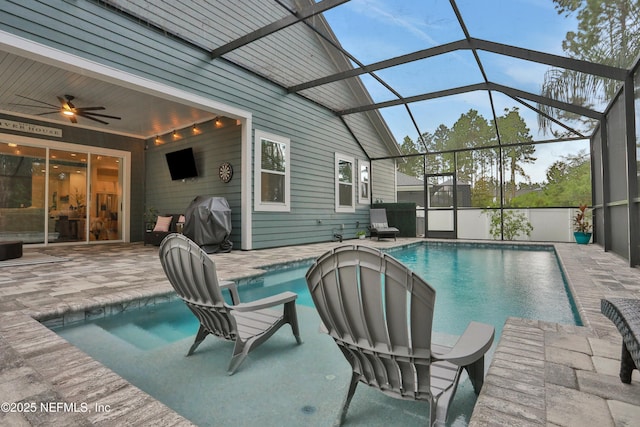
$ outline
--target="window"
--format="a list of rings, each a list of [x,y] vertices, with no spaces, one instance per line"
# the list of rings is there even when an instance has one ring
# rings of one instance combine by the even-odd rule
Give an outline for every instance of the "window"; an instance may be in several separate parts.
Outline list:
[[[254,142],[255,162],[255,211],[290,211],[290,139],[256,130]]]
[[[358,202],[361,204],[370,204],[370,162],[363,160],[359,160],[359,181]]]
[[[336,208],[336,212],[355,212],[354,197],[354,160],[353,158],[336,153],[335,156],[335,180]]]

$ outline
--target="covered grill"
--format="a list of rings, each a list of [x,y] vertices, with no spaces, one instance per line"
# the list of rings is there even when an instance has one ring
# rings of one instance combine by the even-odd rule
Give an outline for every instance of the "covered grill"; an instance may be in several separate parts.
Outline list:
[[[232,227],[231,222],[231,210],[225,197],[198,196],[190,203],[185,212],[185,222],[183,234],[201,247],[206,253],[229,252],[232,248],[232,243],[229,239]]]

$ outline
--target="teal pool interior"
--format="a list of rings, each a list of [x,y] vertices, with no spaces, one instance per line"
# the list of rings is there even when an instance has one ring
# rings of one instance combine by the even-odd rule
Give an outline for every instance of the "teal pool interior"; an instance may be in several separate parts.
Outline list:
[[[423,244],[387,251],[426,280],[436,291],[436,305],[434,317],[434,330],[448,335],[460,335],[471,320],[494,324],[498,336],[507,317],[518,317],[574,325],[583,325],[552,247],[536,246],[506,247],[502,245],[466,245],[441,243],[437,244]],[[288,290],[298,293],[297,303],[313,307],[304,276],[311,262],[293,267],[282,266],[240,287],[242,300],[253,300]]]
[[[471,320],[493,324],[496,328],[496,344],[506,317],[512,316],[544,320],[557,323],[580,324],[579,317],[570,296],[554,251],[538,247],[513,249],[488,245],[478,247],[447,244],[423,244],[389,252],[427,280],[436,290],[436,307],[434,317],[434,339],[451,344]],[[199,368],[220,371],[211,374],[210,381],[219,382],[217,375],[224,375],[231,352],[230,344],[209,337],[194,356],[183,358],[198,328],[198,322],[182,302],[177,301],[152,306],[57,329],[57,333],[130,381],[199,425],[220,425],[222,415],[218,412],[205,414],[211,408],[198,408],[207,402],[187,404],[163,388],[162,384],[178,384],[174,364],[197,359],[202,364],[202,357],[220,359],[215,367]],[[333,345],[325,340],[326,336],[316,337],[319,322],[303,278],[310,262],[276,268],[239,286],[241,300],[250,301],[286,290],[298,293],[299,318],[304,331],[305,344],[296,348],[287,326],[276,335],[276,344],[266,343],[256,351],[269,351],[270,346],[287,347],[276,358],[281,363],[301,352],[311,352],[314,364],[313,375],[322,387],[327,387],[327,378],[344,378],[337,393],[339,401],[348,381],[349,373]],[[448,425],[466,426],[476,398],[465,380],[457,394],[464,396],[453,410],[454,415]],[[248,365],[231,378],[249,375],[255,378],[260,357],[250,357]],[[424,408],[420,406],[415,409],[403,409],[410,425],[423,415]],[[151,380],[157,371],[169,376],[159,383]],[[319,417],[321,404],[309,397],[309,407],[317,408]],[[327,406],[328,421],[338,407]],[[300,425],[314,425],[315,421],[303,417]],[[316,340],[322,340],[323,348],[315,350]],[[395,403],[380,401],[379,405],[392,407]],[[302,359],[295,363],[304,365],[310,361]],[[276,364],[273,354],[267,361]],[[276,369],[267,363],[264,370]],[[193,372],[185,375],[197,376],[203,373]],[[382,417],[375,425],[385,425]],[[326,420],[316,420],[319,425],[325,425]],[[320,400],[328,400],[327,396],[320,396]],[[206,421],[212,416],[216,421]],[[329,366],[323,370],[323,362]],[[185,393],[190,393],[188,384]],[[379,399],[371,395],[368,399]]]

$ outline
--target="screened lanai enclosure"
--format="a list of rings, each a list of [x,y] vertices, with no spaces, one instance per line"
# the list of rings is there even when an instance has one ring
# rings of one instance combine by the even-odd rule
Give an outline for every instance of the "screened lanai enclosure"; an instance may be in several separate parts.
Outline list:
[[[344,121],[358,141],[367,138],[354,119],[360,115],[381,115],[404,155],[396,158],[398,173],[414,179],[418,231],[426,236],[478,239],[519,239],[541,241],[572,241],[574,215],[579,204],[589,204],[593,223],[593,241],[629,259],[631,266],[640,263],[637,109],[639,103],[637,67],[640,42],[640,4],[636,1],[486,1],[464,0],[436,1],[326,0],[318,2],[273,0],[281,6],[280,13],[246,21],[233,39],[217,38],[214,23],[224,26],[224,14],[241,14],[243,8],[259,7],[259,2],[245,1],[233,11],[217,2],[175,2],[174,6],[150,9],[141,1],[104,2],[203,48],[213,58],[224,58],[279,84],[288,93],[296,93],[330,109]],[[343,71],[331,74],[309,66],[307,53],[288,49],[287,40],[302,32],[313,32]],[[360,195],[370,191],[372,203],[404,201],[400,184],[394,201],[378,196],[376,190],[384,184],[369,178],[382,158],[369,152],[370,161],[344,180],[358,185]],[[340,95],[343,82],[364,86],[371,96],[354,105]],[[184,21],[199,25],[179,25]],[[169,14],[181,19],[168,19]]]
[[[324,1],[312,3],[279,1],[283,15],[248,24],[234,40],[209,41],[212,57],[225,57],[278,83],[288,92],[301,94],[327,107],[344,120],[357,138],[363,138],[353,120],[357,115],[381,114],[405,156],[396,158],[398,173],[417,179],[418,199],[416,206],[418,230],[428,237],[448,237],[470,239],[519,239],[541,241],[573,241],[574,219],[578,205],[589,204],[595,242],[629,259],[631,266],[640,263],[637,125],[637,58],[640,51],[640,4],[636,1],[452,1]],[[345,71],[332,74],[304,68],[306,53],[265,49],[277,39],[285,47],[287,38],[304,29],[315,32]],[[354,106],[339,96],[339,82],[360,80],[372,97]],[[370,165],[363,165],[354,179],[365,194],[370,186],[373,202],[392,202],[376,196],[377,181],[368,178],[381,159],[372,154]],[[396,201],[404,201],[399,182]]]
[[[110,12],[125,16],[134,24],[153,29],[199,52],[202,58],[234,64],[279,86],[283,97],[294,95],[308,99],[340,118],[366,155],[368,161],[345,165],[335,190],[374,203],[414,202],[419,234],[429,237],[547,241],[573,241],[573,219],[578,206],[586,203],[593,226],[593,242],[628,259],[631,266],[640,264],[640,204],[638,123],[640,103],[638,56],[640,52],[640,2],[633,0],[491,0],[244,0],[235,2],[208,0],[88,0]],[[365,150],[370,130],[362,127],[362,117],[374,118],[382,133],[398,145],[401,156]],[[333,62],[331,70],[317,65],[313,52],[289,42],[304,35],[316,38]],[[376,182],[375,168],[385,168],[391,158],[397,166],[395,197],[388,195],[389,182]]]

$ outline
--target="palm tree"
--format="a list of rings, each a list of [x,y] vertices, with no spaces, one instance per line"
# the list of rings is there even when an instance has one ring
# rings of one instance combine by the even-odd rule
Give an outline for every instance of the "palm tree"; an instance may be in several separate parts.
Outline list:
[[[557,12],[566,16],[577,14],[578,24],[577,31],[568,31],[562,46],[568,57],[628,69],[640,51],[640,0],[553,0]],[[546,72],[541,94],[549,98],[590,108],[608,103],[619,88],[620,82],[576,71],[556,68],[551,68]],[[591,130],[596,124],[593,120],[577,116],[567,112],[560,111],[545,105],[539,105],[540,110],[552,117],[580,122],[585,131]],[[538,116],[539,127],[545,132],[551,131],[552,121],[542,114]]]

